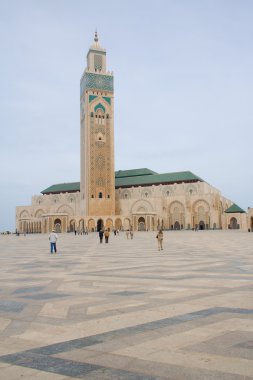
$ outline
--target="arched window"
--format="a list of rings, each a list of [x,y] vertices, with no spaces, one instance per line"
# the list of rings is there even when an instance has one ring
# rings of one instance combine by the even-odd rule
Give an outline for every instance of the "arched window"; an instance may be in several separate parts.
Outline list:
[[[92,193],[91,198],[94,198],[94,195]]]
[[[108,193],[107,198],[110,198],[110,195]]]
[[[98,197],[98,198],[102,198],[103,197],[102,192],[99,192]]]
[[[100,125],[104,125],[105,123],[104,118],[105,120],[105,110],[104,106],[100,103],[99,104],[95,106],[94,111],[95,111],[96,123]]]

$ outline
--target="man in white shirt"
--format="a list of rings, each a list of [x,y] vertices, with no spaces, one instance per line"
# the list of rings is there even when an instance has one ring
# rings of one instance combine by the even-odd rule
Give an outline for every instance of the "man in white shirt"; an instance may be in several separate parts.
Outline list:
[[[56,254],[57,250],[56,247],[56,243],[58,238],[57,234],[56,234],[54,229],[53,229],[49,236],[50,245],[51,251],[51,255],[54,251]]]

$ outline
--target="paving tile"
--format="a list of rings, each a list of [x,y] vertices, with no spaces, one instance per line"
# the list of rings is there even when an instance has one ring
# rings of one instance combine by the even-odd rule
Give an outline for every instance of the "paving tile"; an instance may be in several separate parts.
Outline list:
[[[21,297],[23,298],[35,300],[45,300],[54,298],[58,298],[70,296],[67,294],[49,293],[39,293],[41,294],[29,295],[25,295]]]
[[[40,291],[45,287],[43,286],[36,286],[32,287],[29,287],[16,289],[13,293],[14,294],[20,294],[31,293]]]
[[[23,310],[26,305],[25,303],[13,301],[7,301],[4,300],[0,301],[0,312],[4,312],[19,313]]]
[[[179,380],[253,380],[253,301],[252,297],[253,281],[252,249],[253,235],[239,231],[204,231],[197,234],[188,231],[170,232],[164,233],[165,253],[157,252],[155,233],[136,233],[132,242],[127,241],[124,233],[110,239],[110,245],[100,245],[96,234],[90,234],[86,237],[69,234],[59,234],[59,255],[49,255],[48,242],[46,235],[29,235],[20,238],[0,236],[0,325],[0,378],[11,380],[22,378],[44,380],[88,379]]]
[[[143,292],[127,291],[121,291],[123,292],[119,292],[111,293],[111,295],[127,296],[133,296],[143,294],[145,293]]]

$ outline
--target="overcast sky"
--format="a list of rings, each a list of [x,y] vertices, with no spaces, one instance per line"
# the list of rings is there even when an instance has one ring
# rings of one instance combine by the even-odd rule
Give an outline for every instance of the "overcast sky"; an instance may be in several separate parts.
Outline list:
[[[165,0],[147,1],[97,0],[93,2],[82,0],[7,0],[1,0],[0,7],[1,62],[0,67],[0,113],[1,117],[0,150],[1,169],[0,184],[0,230],[15,230],[15,205],[30,205],[31,196],[56,183],[80,181],[79,138],[79,92],[80,78],[86,65],[86,54],[93,41],[95,28],[97,28],[101,45],[107,50],[107,67],[115,73],[115,169],[149,168],[160,173],[190,170],[221,191],[224,196],[235,202],[244,209],[253,205],[252,145],[253,139],[253,0]]]

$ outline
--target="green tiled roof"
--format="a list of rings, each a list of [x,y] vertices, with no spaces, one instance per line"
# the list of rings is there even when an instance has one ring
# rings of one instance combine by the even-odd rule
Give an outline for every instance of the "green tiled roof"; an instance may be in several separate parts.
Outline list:
[[[199,181],[204,182],[201,178],[188,171],[184,172],[169,173],[161,174],[157,174],[149,169],[145,168],[143,169],[136,169],[123,171],[119,170],[120,171],[115,172],[115,187],[117,188],[121,187],[142,186],[150,185],[155,184],[167,184],[181,182],[195,182]],[[80,182],[76,182],[70,183],[55,184],[40,192],[43,194],[52,194],[68,192],[73,192],[80,191]]]
[[[142,168],[140,169],[124,170],[120,170],[115,172],[115,178],[131,177],[140,176],[148,175],[159,174],[147,168]]]
[[[245,211],[238,206],[239,205],[234,204],[231,206],[226,210],[224,211],[227,213],[245,213]]]
[[[201,178],[188,171],[184,172],[180,172],[160,174],[147,175],[117,178],[116,176],[115,180],[115,188],[122,187],[139,186],[157,184],[164,184],[180,182],[190,182],[195,181],[193,182],[199,181],[204,182]]]
[[[53,185],[42,191],[40,192],[43,194],[59,193],[64,192],[73,192],[80,191],[80,182],[75,182],[71,183],[65,183],[57,184]]]

